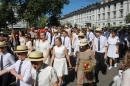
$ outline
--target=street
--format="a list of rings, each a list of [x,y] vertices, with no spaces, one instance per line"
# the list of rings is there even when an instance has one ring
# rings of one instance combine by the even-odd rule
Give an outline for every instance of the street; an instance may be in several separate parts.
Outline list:
[[[118,67],[116,68],[114,68],[114,67],[110,70],[107,69],[107,74],[106,75],[102,75],[100,71],[99,76],[99,83],[96,83],[98,84],[94,86],[109,86],[109,85],[112,81],[114,76],[118,75],[118,69],[120,68],[120,64],[122,63],[118,63]],[[75,78],[74,82],[71,82],[67,85],[65,86],[76,86],[76,80]],[[83,85],[86,86],[90,86],[88,85]]]

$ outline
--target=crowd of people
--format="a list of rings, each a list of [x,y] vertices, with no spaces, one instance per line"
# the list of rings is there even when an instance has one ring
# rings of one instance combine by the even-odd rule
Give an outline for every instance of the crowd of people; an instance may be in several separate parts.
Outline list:
[[[0,39],[0,86],[10,86],[10,83],[12,79],[12,77],[16,77],[16,86],[64,86],[65,83],[64,76],[69,74],[68,69],[74,69],[77,74],[74,76],[77,77],[77,86],[81,86],[89,82],[90,86],[94,86],[93,82],[99,83],[98,75],[100,70],[103,75],[104,75],[114,67],[116,68],[117,67],[117,63],[123,60],[122,69],[122,71],[118,78],[116,77],[116,81],[114,78],[114,81],[113,86],[130,86],[130,81],[129,83],[130,77],[130,55],[128,51],[129,51],[130,43],[130,28],[114,29],[98,28],[94,29],[90,27],[83,28],[79,28],[75,27],[73,28],[66,25],[63,27],[49,26],[42,29],[37,29],[37,30],[33,27],[29,29],[24,30],[20,30],[16,32],[12,29],[11,35],[7,35],[1,34]],[[106,62],[108,63],[109,67],[107,68]],[[71,58],[73,58],[73,62],[72,63]]]

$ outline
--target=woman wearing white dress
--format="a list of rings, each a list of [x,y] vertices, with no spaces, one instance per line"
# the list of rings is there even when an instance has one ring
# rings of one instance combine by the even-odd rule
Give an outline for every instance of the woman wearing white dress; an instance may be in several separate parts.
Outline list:
[[[39,51],[43,52],[44,57],[48,59],[44,62],[47,64],[51,63],[50,62],[50,54],[49,56],[50,50],[50,44],[48,40],[46,40],[46,33],[40,33],[40,37],[41,39],[39,43]]]
[[[19,39],[20,45],[25,45],[26,40],[25,42],[25,36],[24,31],[19,31]]]
[[[28,54],[31,52],[32,48],[31,36],[27,35],[26,37],[25,35],[26,45],[28,48]]]
[[[114,59],[119,57],[119,52],[118,54],[119,48],[119,39],[116,35],[116,32],[114,31],[112,31],[112,35],[108,38],[108,51],[107,55],[110,59],[110,67],[108,69],[110,70],[112,67],[112,60],[114,60],[115,64],[114,63],[114,67],[117,67],[116,59]]]
[[[33,41],[33,47],[37,52],[39,49],[39,41],[40,43],[39,35],[36,31],[34,34],[35,39]]]
[[[70,61],[69,56],[67,52],[67,48],[66,47],[62,45],[62,41],[60,37],[57,37],[55,41],[56,46],[53,48],[53,52],[51,61],[50,65],[52,66],[53,60],[54,62],[53,66],[57,73],[57,75],[59,79],[59,86],[61,86],[61,85],[63,81],[63,79],[62,79],[64,75],[68,75],[68,71],[66,58],[67,58],[69,65],[70,69],[72,67]]]

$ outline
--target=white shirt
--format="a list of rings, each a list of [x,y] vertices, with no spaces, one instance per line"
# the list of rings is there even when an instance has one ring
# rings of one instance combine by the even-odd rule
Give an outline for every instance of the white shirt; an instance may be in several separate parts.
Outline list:
[[[23,76],[23,81],[20,80],[20,86],[32,86],[33,82],[32,78],[31,73],[32,66],[30,61],[24,60],[22,65],[21,68],[21,76]],[[19,68],[21,61],[22,60],[18,60],[16,63],[7,68],[8,72],[9,71],[12,69],[13,69],[18,73]],[[17,81],[17,78],[16,79]]]
[[[52,37],[51,48],[54,46],[55,42],[55,40],[58,36],[59,35],[55,36],[55,35]]]
[[[87,32],[87,39],[89,39],[89,42],[92,42],[92,40],[94,36],[95,35],[91,32]]]
[[[122,76],[124,77],[122,77],[121,86],[130,86],[130,68],[124,71]]]
[[[79,47],[80,41],[79,38],[76,42],[76,44],[74,48],[74,52],[73,55],[75,55],[78,50],[79,52]]]
[[[67,35],[65,38],[65,45],[68,50],[68,55],[72,54],[71,53],[71,42],[69,37]],[[62,41],[62,45],[64,41],[64,37],[61,37]]]
[[[48,32],[46,32],[46,38],[49,42],[50,44],[51,42],[51,34]]]
[[[3,55],[3,69],[5,69],[10,66],[14,64],[15,63],[14,56],[7,52],[4,54],[1,53],[0,56],[0,64],[1,62],[1,55]],[[0,71],[1,69],[1,63],[0,65]]]
[[[96,47],[95,51],[97,52],[104,53],[105,51],[105,47],[108,46],[106,37],[102,36],[100,36],[100,51],[98,51],[98,40],[99,36],[98,39],[96,36],[94,39],[94,46]]]
[[[53,83],[58,81],[56,72],[55,71],[52,67],[45,64],[43,64],[39,71],[40,71],[39,75],[37,76],[39,77],[38,81],[38,83],[39,81],[38,86],[52,86],[52,82]],[[36,80],[36,71],[33,67],[31,71],[33,79]]]

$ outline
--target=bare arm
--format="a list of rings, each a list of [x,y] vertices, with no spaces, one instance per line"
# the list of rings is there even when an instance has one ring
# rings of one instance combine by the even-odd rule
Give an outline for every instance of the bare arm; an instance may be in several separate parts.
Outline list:
[[[65,51],[64,51],[67,59],[70,67],[71,67],[70,59],[67,51],[67,48],[65,46]]]
[[[55,56],[55,52],[54,54],[55,51],[53,47],[53,51],[51,61],[50,65],[51,67],[54,60]]]
[[[1,76],[9,71],[7,69],[3,69],[5,70],[0,71],[0,76]]]

